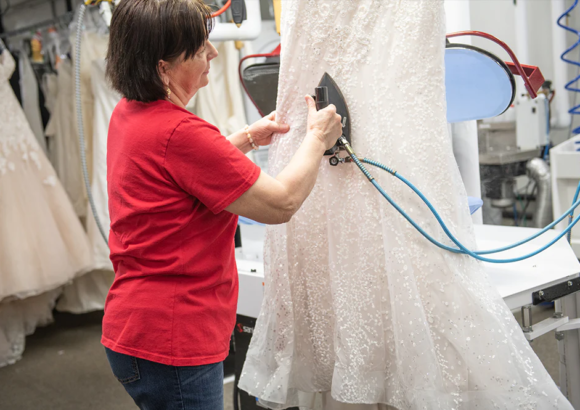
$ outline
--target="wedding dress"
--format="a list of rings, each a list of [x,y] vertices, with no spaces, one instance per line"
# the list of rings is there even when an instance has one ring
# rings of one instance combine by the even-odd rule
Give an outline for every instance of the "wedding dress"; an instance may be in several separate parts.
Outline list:
[[[41,149],[11,88],[8,81],[14,69],[14,61],[7,49],[0,56],[0,99],[3,103],[0,113],[0,334],[0,366],[12,363],[20,357],[24,348],[24,337],[32,332],[36,326],[50,322],[52,309],[63,285],[87,271],[92,263],[86,235],[65,192],[48,160]]]
[[[531,349],[513,315],[490,282],[482,265],[466,256],[444,252],[427,241],[385,201],[353,163],[332,167],[324,158],[314,190],[288,224],[267,227],[265,246],[265,282],[264,299],[239,385],[271,408],[312,407],[314,393],[320,392],[341,403],[385,404],[399,410],[572,409]],[[274,138],[269,154],[270,174],[277,175],[288,163],[305,136],[307,113],[304,95],[312,93],[325,71],[329,73],[340,87],[349,105],[353,147],[358,154],[390,165],[415,184],[432,201],[452,231],[468,248],[475,248],[474,234],[465,192],[453,154],[446,119],[444,76],[445,18],[443,0],[344,0],[338,8],[335,0],[290,0],[282,2],[282,52],[277,106],[278,120],[291,125],[290,133]],[[429,211],[408,188],[389,175],[372,168],[374,177],[396,201],[437,240],[449,242]]]

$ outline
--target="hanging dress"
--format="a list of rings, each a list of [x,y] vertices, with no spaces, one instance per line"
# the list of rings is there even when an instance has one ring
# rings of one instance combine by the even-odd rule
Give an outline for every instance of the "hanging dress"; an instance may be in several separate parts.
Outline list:
[[[107,139],[109,123],[113,110],[122,97],[110,87],[105,77],[105,60],[99,59],[92,62],[91,67],[91,81],[94,109],[93,114],[92,143],[93,167],[91,189],[98,216],[105,232],[109,233],[110,220],[108,206],[107,184],[106,173]],[[103,309],[108,291],[114,280],[113,266],[109,258],[109,249],[97,226],[91,209],[89,208],[87,218],[87,231],[91,247],[95,270],[80,278],[65,288],[63,296],[59,301],[56,309],[77,313]]]
[[[239,385],[271,408],[312,407],[312,394],[321,392],[342,403],[385,404],[399,410],[507,410],[572,409],[531,349],[515,319],[488,278],[482,264],[465,256],[442,251],[423,238],[375,189],[353,163],[331,167],[326,158],[321,161],[319,176],[314,190],[288,224],[267,227],[265,246],[265,294]],[[351,0],[338,3],[334,0],[290,0],[282,2],[282,53],[277,105],[278,120],[291,125],[290,133],[274,138],[269,155],[270,174],[277,175],[288,163],[306,135],[307,108],[303,96],[313,93],[324,72],[328,72],[340,87],[349,107],[354,151],[393,167],[417,186],[432,201],[454,234],[470,248],[475,248],[474,233],[465,192],[453,154],[446,118],[444,70],[445,25],[443,0]],[[449,242],[428,209],[408,188],[387,173],[372,168],[373,175],[395,201],[439,241]]]
[[[87,237],[55,172],[41,149],[13,92],[8,81],[14,69],[14,61],[7,49],[0,56],[0,99],[3,103],[0,113],[0,334],[0,366],[11,363],[19,358],[24,348],[24,336],[32,332],[37,325],[49,322],[56,298],[60,293],[59,288],[87,271],[92,263]]]

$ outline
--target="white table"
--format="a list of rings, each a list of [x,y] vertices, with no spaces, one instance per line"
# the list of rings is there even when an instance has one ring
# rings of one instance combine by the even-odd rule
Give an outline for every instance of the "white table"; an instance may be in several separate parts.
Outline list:
[[[580,270],[580,263],[564,237],[555,244],[543,252],[531,258],[519,262],[503,264],[485,263],[484,264],[491,280],[510,309],[516,309],[532,303],[532,293],[549,286],[578,277]],[[539,229],[531,228],[483,225],[476,225],[475,230],[478,249],[482,250],[498,248],[518,242],[538,232]],[[516,257],[530,253],[555,238],[558,232],[552,230],[538,238],[514,249],[497,254],[484,255],[491,258],[504,259]]]
[[[503,264],[484,263],[491,280],[510,309],[516,309],[532,303],[532,293],[549,286],[578,277],[580,265],[574,253],[564,238],[547,250],[529,259],[515,263]],[[239,313],[251,317],[257,317],[262,300],[264,273],[262,260],[264,226],[242,226],[242,237],[243,251],[237,251],[237,262],[240,275],[240,299],[238,307]],[[482,250],[503,247],[524,239],[540,230],[533,228],[512,227],[485,225],[475,225],[478,248]],[[557,231],[551,231],[536,239],[515,249],[489,256],[500,259],[515,257],[532,252],[557,236]]]

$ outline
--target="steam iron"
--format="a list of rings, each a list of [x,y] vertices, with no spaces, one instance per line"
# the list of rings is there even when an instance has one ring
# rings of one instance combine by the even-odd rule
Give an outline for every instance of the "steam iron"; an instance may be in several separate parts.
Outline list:
[[[317,110],[323,109],[332,103],[336,107],[337,113],[342,117],[342,136],[333,147],[325,152],[324,156],[331,156],[329,161],[332,166],[337,166],[342,160],[336,155],[341,151],[346,150],[345,145],[341,140],[345,138],[349,145],[351,142],[351,136],[350,117],[345,99],[336,83],[328,73],[324,73],[318,85],[315,90],[315,94],[314,98]]]

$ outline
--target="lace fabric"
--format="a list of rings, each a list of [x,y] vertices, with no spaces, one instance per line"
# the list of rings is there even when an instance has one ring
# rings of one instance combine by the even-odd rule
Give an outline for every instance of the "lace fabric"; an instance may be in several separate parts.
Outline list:
[[[526,341],[517,322],[488,278],[481,264],[465,256],[447,253],[430,244],[380,196],[353,164],[332,167],[323,159],[316,186],[300,210],[288,224],[267,227],[264,258],[266,275],[264,299],[239,385],[271,408],[312,407],[314,393],[323,393],[342,403],[386,404],[399,410],[502,409],[572,409]],[[456,236],[470,248],[475,248],[474,234],[465,192],[454,157],[446,119],[444,76],[445,17],[442,0],[347,0],[337,3],[331,0],[289,0],[282,3],[282,52],[277,108],[279,120],[292,125],[290,133],[273,138],[268,165],[273,176],[282,171],[304,138],[307,112],[304,95],[311,94],[324,72],[330,73],[341,89],[349,105],[353,147],[360,156],[367,156],[396,168],[426,193]],[[396,201],[437,240],[448,242],[436,222],[421,201],[390,175],[372,170],[374,176]]]

